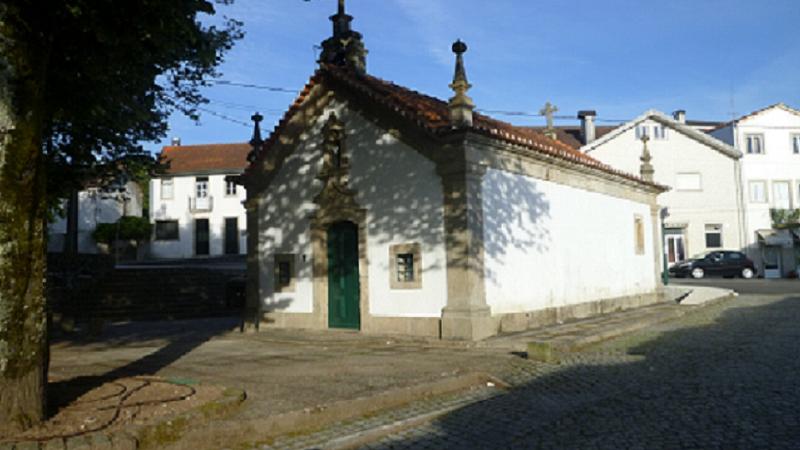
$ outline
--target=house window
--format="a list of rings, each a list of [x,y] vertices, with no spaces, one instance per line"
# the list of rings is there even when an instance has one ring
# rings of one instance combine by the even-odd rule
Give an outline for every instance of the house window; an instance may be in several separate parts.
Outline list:
[[[208,198],[208,177],[196,177],[196,198]]]
[[[796,154],[800,154],[800,134],[793,134],[791,137],[793,153]]]
[[[235,182],[231,181],[226,181],[226,195],[229,196],[236,196],[237,194],[237,186]]]
[[[419,243],[391,245],[389,250],[390,266],[390,289],[420,289],[422,280],[421,259],[421,248]]]
[[[642,216],[635,216],[634,220],[635,234],[635,251],[637,255],[643,255],[645,252],[645,241],[644,222]]]
[[[766,190],[766,181],[749,181],[749,197],[751,203],[767,203]]]
[[[675,186],[676,190],[681,191],[702,191],[702,179],[700,173],[678,173],[676,177],[676,181]]]
[[[295,288],[295,255],[291,254],[276,254],[274,257],[274,278],[275,292],[278,293],[294,292]]]
[[[663,140],[667,139],[667,131],[666,127],[662,126],[654,126],[653,129],[653,135],[654,139],[659,140]]]
[[[171,220],[169,221],[156,221],[155,232],[155,240],[159,241],[170,240],[179,240],[179,225],[177,220]]]
[[[635,134],[636,140],[640,140],[642,137],[650,135],[649,130],[649,126],[645,125],[639,125],[636,127]]]
[[[764,139],[763,135],[759,134],[745,134],[745,143],[746,153],[751,154],[763,154],[765,149],[764,148]]]
[[[772,206],[777,209],[791,209],[791,183],[788,181],[772,181]]]
[[[174,180],[171,178],[163,178],[161,181],[160,195],[161,199],[166,200],[173,199],[174,191]]]
[[[706,248],[722,248],[722,224],[706,224],[705,227],[705,232]]]

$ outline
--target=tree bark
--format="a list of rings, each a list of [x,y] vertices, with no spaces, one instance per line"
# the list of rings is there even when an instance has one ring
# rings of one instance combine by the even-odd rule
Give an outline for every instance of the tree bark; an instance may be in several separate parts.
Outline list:
[[[44,158],[41,148],[45,114],[44,94],[47,54],[41,40],[33,39],[0,16],[0,142],[0,437],[20,431],[42,421],[46,411],[47,332],[44,293],[45,249],[44,229],[46,206],[45,194],[46,188]]]

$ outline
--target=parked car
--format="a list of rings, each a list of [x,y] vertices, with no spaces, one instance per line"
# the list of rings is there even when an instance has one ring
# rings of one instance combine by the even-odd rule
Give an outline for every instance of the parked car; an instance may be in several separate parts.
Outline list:
[[[708,276],[714,276],[733,277],[738,276],[748,279],[755,277],[757,274],[754,263],[744,253],[737,251],[710,251],[693,257],[683,261],[676,262],[669,270],[671,276],[680,278],[688,276],[699,279]]]

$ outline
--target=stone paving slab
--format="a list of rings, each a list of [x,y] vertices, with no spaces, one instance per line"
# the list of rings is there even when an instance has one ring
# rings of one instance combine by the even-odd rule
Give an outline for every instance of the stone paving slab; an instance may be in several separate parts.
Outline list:
[[[526,353],[529,358],[546,362],[557,362],[564,354],[577,351],[590,345],[644,329],[663,322],[676,319],[690,313],[701,306],[697,305],[690,306],[668,302],[643,307],[527,331],[506,334],[490,338],[478,344],[490,348],[504,348],[514,352]],[[731,297],[730,293],[714,289],[716,296],[705,295],[703,304],[711,304]]]

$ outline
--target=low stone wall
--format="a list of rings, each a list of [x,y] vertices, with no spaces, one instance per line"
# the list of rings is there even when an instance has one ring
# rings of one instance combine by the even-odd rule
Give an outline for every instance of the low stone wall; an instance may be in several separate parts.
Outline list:
[[[502,314],[492,317],[496,322],[498,332],[516,332],[562,323],[568,321],[640,307],[672,300],[663,290],[646,294],[620,297],[591,302],[582,303],[519,313]]]

